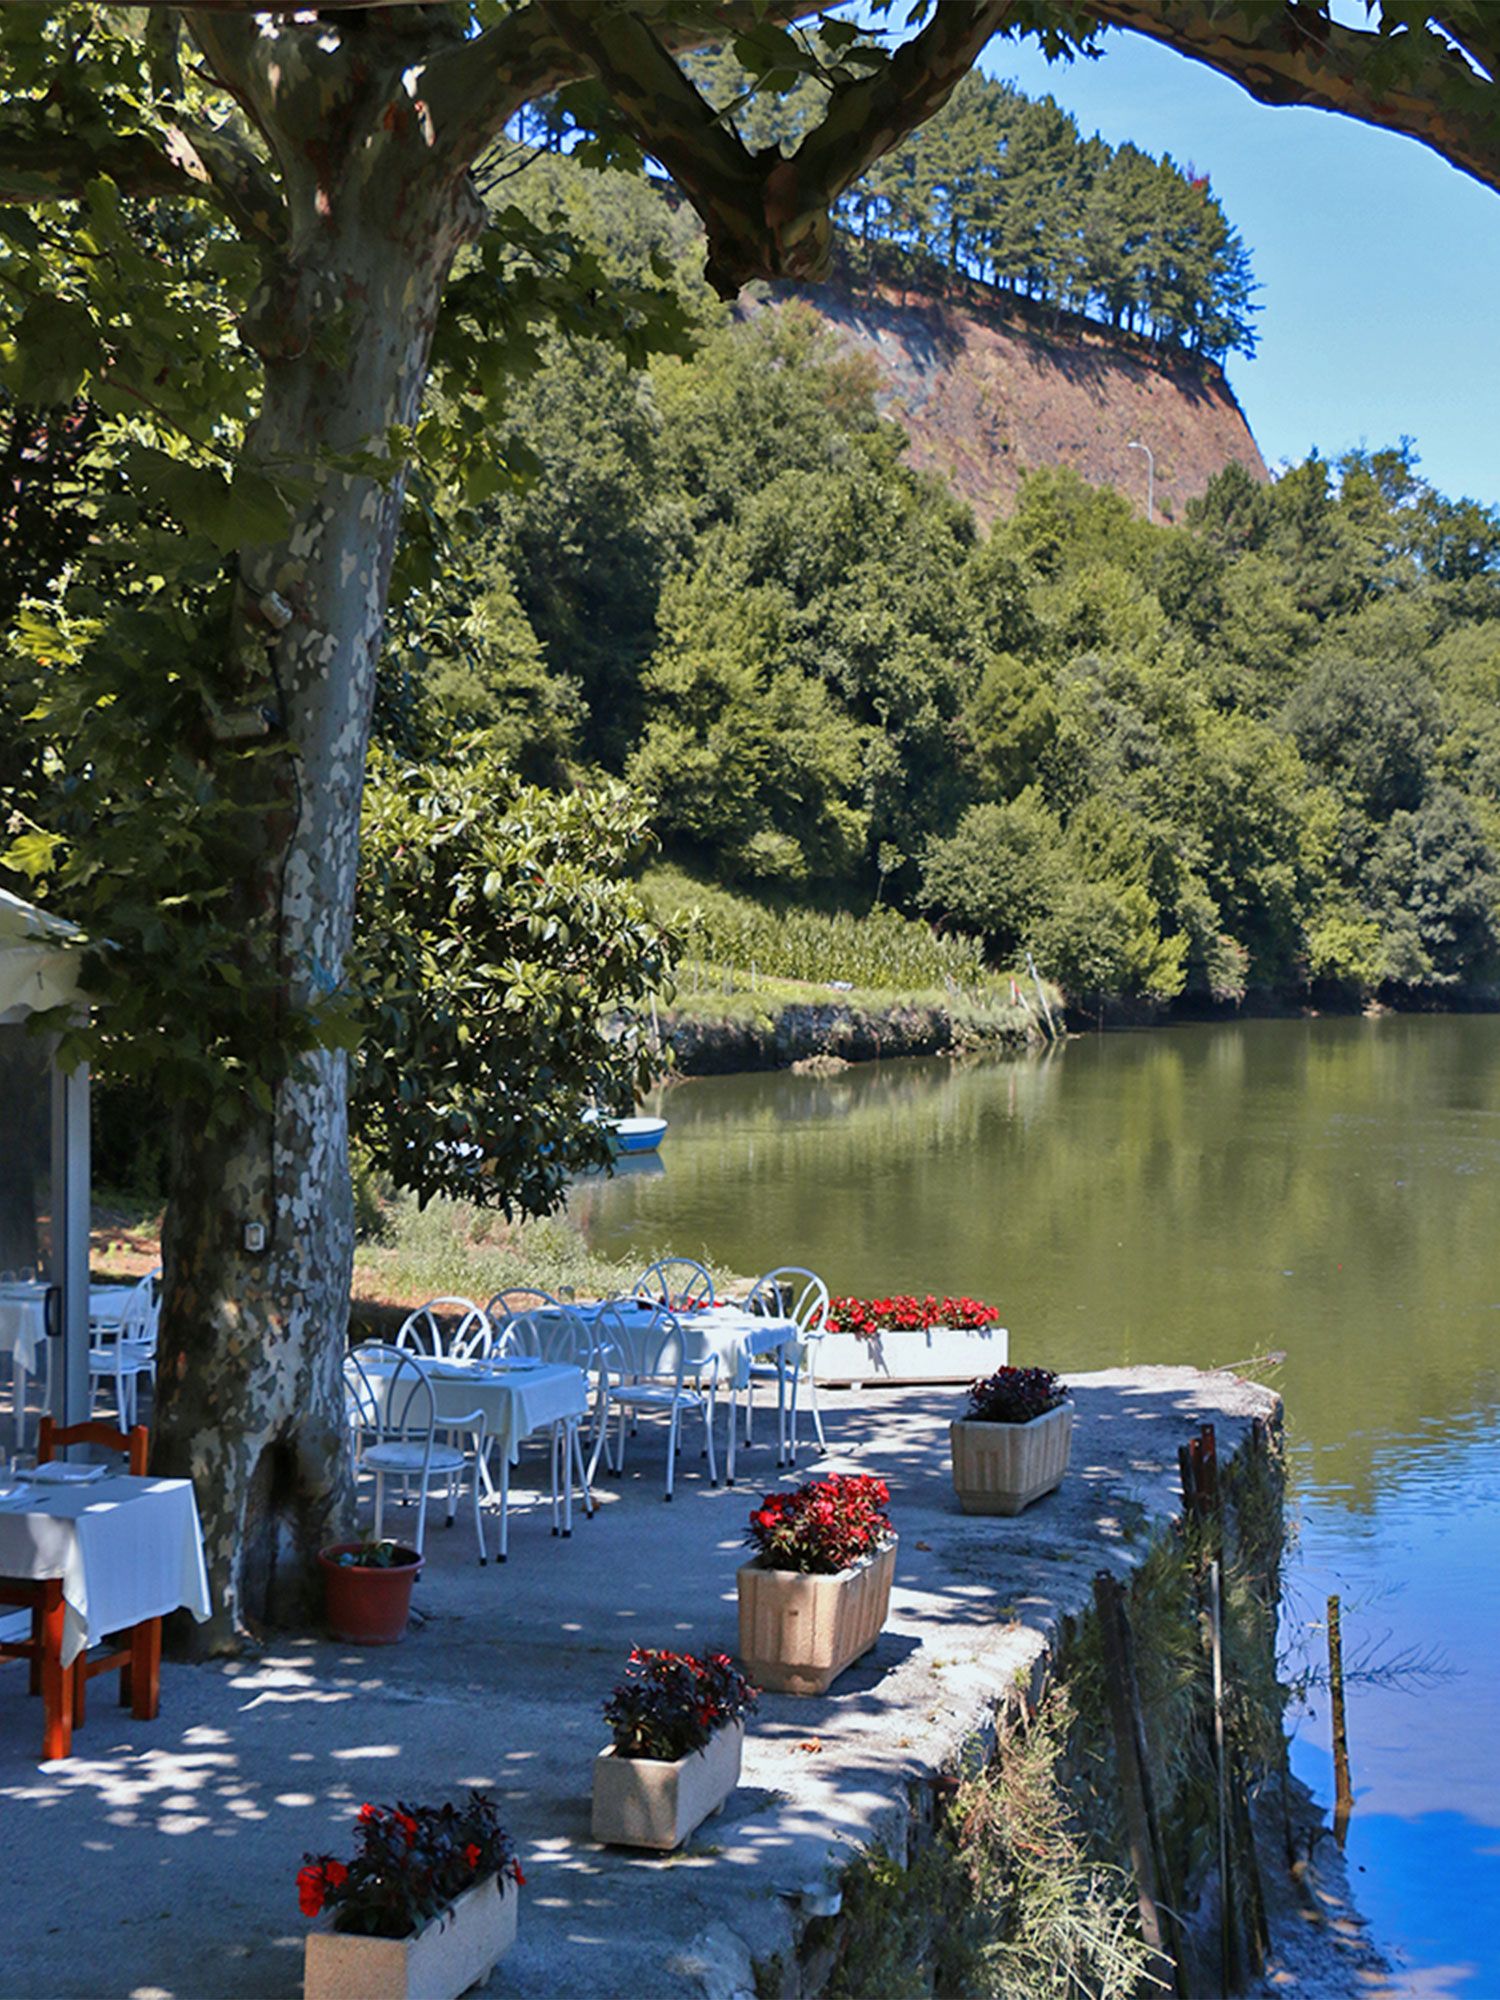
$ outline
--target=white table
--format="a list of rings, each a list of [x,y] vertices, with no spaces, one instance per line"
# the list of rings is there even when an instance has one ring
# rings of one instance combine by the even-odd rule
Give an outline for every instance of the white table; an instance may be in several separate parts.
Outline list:
[[[801,1336],[792,1318],[754,1314],[732,1303],[691,1311],[674,1312],[672,1317],[689,1341],[689,1353],[701,1363],[717,1356],[720,1374],[728,1386],[729,1433],[726,1469],[727,1484],[734,1485],[735,1475],[739,1393],[750,1386],[750,1364],[757,1357],[774,1356],[777,1368],[778,1416],[778,1467],[789,1460],[786,1393],[788,1349],[795,1349]],[[607,1312],[614,1313],[627,1333],[650,1326],[655,1309],[640,1300],[621,1300],[602,1302],[582,1302],[563,1308],[590,1325]]]
[[[566,1452],[562,1485],[562,1535],[571,1535],[572,1471],[575,1458],[581,1466],[576,1427],[589,1409],[589,1385],[583,1370],[566,1364],[530,1363],[502,1358],[462,1360],[411,1355],[433,1389],[436,1428],[478,1410],[484,1416],[487,1438],[500,1446],[499,1512],[499,1561],[507,1560],[510,1467],[519,1461],[521,1442],[542,1430],[561,1433]],[[391,1372],[387,1365],[361,1364],[375,1392]],[[554,1457],[554,1507],[557,1499],[557,1465]]]
[[[23,1484],[0,1495],[0,1578],[52,1585],[53,1615],[44,1607],[45,1758],[69,1754],[73,1709],[72,1672],[86,1650],[109,1633],[141,1628],[180,1608],[202,1621],[210,1614],[210,1600],[194,1491],[189,1481],[108,1473],[93,1481],[72,1485]],[[141,1640],[138,1673],[148,1685],[135,1687],[137,1715],[154,1716],[160,1645],[159,1625]]]
[[[49,1286],[38,1281],[8,1281],[0,1285],[0,1353],[10,1353],[13,1365],[15,1437],[17,1451],[25,1447],[25,1414],[28,1380],[46,1354],[45,1304]],[[89,1315],[91,1334],[118,1328],[135,1287],[125,1286],[90,1286]]]

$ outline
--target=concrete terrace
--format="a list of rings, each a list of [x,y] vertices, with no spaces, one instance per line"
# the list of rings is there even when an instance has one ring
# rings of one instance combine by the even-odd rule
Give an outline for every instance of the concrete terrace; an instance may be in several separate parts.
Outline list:
[[[596,1847],[588,1837],[591,1758],[606,1740],[599,1710],[633,1643],[736,1650],[735,1578],[747,1509],[775,1476],[768,1412],[735,1489],[710,1490],[692,1444],[685,1446],[677,1500],[662,1504],[662,1437],[643,1423],[622,1481],[604,1481],[601,1510],[566,1542],[552,1540],[536,1488],[546,1455],[534,1442],[524,1457],[507,1565],[478,1568],[468,1527],[430,1528],[418,1628],[399,1647],[369,1651],[288,1635],[252,1661],[164,1668],[161,1718],[143,1725],[115,1706],[113,1682],[97,1681],[70,1760],[39,1768],[40,1703],[27,1698],[24,1666],[0,1672],[0,1815],[11,1916],[0,1952],[0,1994],[47,2000],[274,2000],[300,1994],[303,1935],[293,1880],[304,1850],[348,1851],[352,1816],[363,1800],[438,1799],[472,1785],[497,1787],[527,1875],[519,1943],[485,1990],[525,2000],[669,2000],[753,1995],[752,1960],[793,1951],[800,1894],[904,1819],[907,1783],[949,1764],[1018,1676],[1028,1675],[1060,1618],[1084,1606],[1098,1568],[1127,1571],[1177,1504],[1177,1447],[1202,1421],[1214,1421],[1226,1456],[1277,1402],[1272,1393],[1223,1374],[1144,1368],[1073,1378],[1080,1419],[1064,1488],[1014,1520],[963,1517],[949,1490],[946,1426],[959,1394],[945,1388],[826,1393],[830,1458],[815,1462],[805,1446],[797,1477],[832,1468],[873,1471],[888,1479],[901,1542],[890,1621],[876,1649],[819,1699],[765,1696],[750,1728],[741,1787],[676,1857],[649,1857]]]

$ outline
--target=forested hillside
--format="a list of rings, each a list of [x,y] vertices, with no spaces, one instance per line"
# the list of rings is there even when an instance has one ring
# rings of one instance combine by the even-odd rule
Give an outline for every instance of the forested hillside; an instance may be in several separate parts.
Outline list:
[[[706,318],[698,351],[633,372],[604,351],[560,346],[515,407],[517,433],[538,467],[528,485],[493,500],[438,584],[409,596],[384,669],[381,728],[397,747],[429,751],[477,724],[538,779],[614,771],[654,801],[655,826],[674,860],[767,898],[862,909],[875,898],[980,936],[998,965],[1026,949],[1079,1000],[1238,999],[1249,993],[1452,994],[1493,980],[1500,890],[1500,519],[1430,490],[1406,447],[1297,467],[1268,487],[1230,463],[1180,524],[1148,526],[1119,494],[1092,489],[1066,466],[1029,474],[1012,513],[985,532],[943,483],[910,469],[902,429],[877,411],[875,371],[796,305],[735,322],[695,293],[688,224],[639,187],[625,190],[558,159],[519,180],[529,202],[563,201],[577,227],[595,232],[621,281],[668,260]]]

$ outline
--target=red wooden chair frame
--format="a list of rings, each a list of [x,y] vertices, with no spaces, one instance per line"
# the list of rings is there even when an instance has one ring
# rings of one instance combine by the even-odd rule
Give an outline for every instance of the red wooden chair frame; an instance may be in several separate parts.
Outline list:
[[[87,1682],[101,1673],[121,1670],[120,1700],[140,1720],[154,1720],[159,1710],[161,1618],[146,1619],[129,1629],[129,1644],[61,1665],[65,1610],[60,1579],[0,1579],[0,1604],[31,1609],[31,1634],[28,1640],[0,1643],[0,1658],[25,1659],[31,1666],[31,1692],[42,1694],[44,1713],[43,1762],[70,1754],[72,1729],[85,1721]],[[100,1421],[63,1428],[44,1415],[38,1442],[38,1464],[49,1463],[57,1451],[75,1444],[91,1444],[126,1456],[129,1475],[145,1477],[149,1458],[149,1432],[141,1425],[125,1434]]]

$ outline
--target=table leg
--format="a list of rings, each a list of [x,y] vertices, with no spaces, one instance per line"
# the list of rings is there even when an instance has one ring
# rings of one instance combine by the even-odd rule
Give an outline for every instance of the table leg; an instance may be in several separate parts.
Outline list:
[[[776,1349],[777,1362],[778,1432],[778,1468],[788,1462],[786,1427],[786,1343],[782,1342]]]
[[[44,1582],[41,1612],[42,1657],[41,1664],[41,1688],[44,1710],[43,1762],[70,1756],[73,1724],[74,1668],[62,1664],[64,1614],[61,1579],[49,1579]]]
[[[153,1720],[158,1716],[162,1638],[160,1616],[139,1622],[131,1631],[131,1657],[132,1713],[136,1719]]]
[[[738,1421],[739,1387],[738,1382],[733,1382],[730,1387],[728,1402],[729,1425],[726,1472],[726,1484],[731,1487],[735,1484],[736,1452]]]
[[[500,1509],[500,1522],[497,1561],[504,1563],[508,1558],[508,1506],[510,1475],[510,1461],[508,1441],[501,1444]]]

